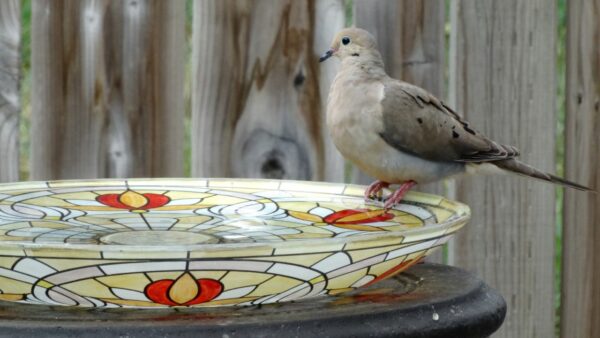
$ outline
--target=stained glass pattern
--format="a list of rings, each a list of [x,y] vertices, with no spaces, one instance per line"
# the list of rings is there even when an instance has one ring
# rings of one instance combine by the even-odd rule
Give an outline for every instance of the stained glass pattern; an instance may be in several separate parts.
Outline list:
[[[266,180],[246,180],[158,179],[36,182],[0,185],[0,300],[39,304],[96,307],[153,307],[243,305],[279,302],[328,294],[332,295],[370,284],[404,270],[443,243],[468,220],[469,211],[466,206],[436,196],[414,193],[408,195],[405,202],[392,210],[384,211],[379,204],[365,204],[362,198],[363,187],[339,184]]]

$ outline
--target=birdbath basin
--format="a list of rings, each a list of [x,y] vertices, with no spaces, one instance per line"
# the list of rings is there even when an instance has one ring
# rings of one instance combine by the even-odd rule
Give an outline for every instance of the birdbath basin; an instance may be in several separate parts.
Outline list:
[[[33,304],[91,307],[186,307],[259,304],[281,302],[324,295],[334,295],[372,284],[403,271],[446,242],[469,218],[469,209],[465,205],[433,195],[412,192],[394,209],[386,211],[376,202],[364,203],[364,186],[314,182],[243,179],[129,179],[125,180],[95,180],[27,182],[0,185],[0,300]]]

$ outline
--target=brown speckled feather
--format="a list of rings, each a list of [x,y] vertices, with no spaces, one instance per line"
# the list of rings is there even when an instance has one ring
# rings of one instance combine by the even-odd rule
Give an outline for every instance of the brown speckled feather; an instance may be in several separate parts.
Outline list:
[[[453,111],[432,95],[423,89],[394,79],[389,78],[384,81],[385,95],[381,103],[383,112],[384,128],[380,135],[389,144],[399,150],[431,160],[438,161],[483,162],[503,160],[513,158],[519,155],[518,150],[512,146],[500,145],[473,129]]]

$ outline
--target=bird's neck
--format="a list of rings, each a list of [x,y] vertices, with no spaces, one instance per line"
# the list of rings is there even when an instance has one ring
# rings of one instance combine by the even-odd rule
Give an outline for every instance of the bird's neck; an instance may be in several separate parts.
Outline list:
[[[341,71],[347,71],[363,73],[365,77],[377,79],[387,76],[384,69],[384,64],[380,54],[377,52],[365,51],[359,55],[353,56],[349,56],[343,59],[341,65]]]

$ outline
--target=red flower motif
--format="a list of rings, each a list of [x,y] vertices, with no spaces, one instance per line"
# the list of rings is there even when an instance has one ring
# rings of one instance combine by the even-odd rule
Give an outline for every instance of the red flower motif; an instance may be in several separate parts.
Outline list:
[[[395,218],[393,214],[380,209],[381,210],[355,209],[346,209],[334,213],[327,216],[323,219],[325,223],[332,224],[360,224],[377,222],[386,221]]]
[[[98,196],[96,200],[101,203],[108,206],[121,209],[126,209],[132,211],[143,212],[149,209],[160,207],[165,205],[170,202],[169,197],[160,194],[148,193],[141,194],[130,190],[128,190],[120,194],[106,194]]]
[[[155,303],[172,306],[189,306],[210,301],[217,297],[223,290],[223,284],[219,281],[211,279],[196,279],[190,274],[186,272],[175,280],[170,279],[166,279],[155,281],[147,286],[144,291],[146,296]]]

